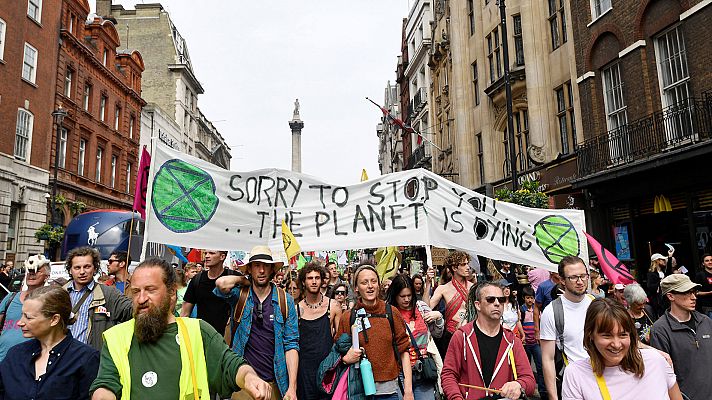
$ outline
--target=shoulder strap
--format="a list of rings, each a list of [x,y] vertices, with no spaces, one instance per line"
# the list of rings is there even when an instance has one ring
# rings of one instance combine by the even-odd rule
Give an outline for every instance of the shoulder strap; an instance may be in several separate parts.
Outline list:
[[[278,302],[282,316],[283,316],[283,320],[286,324],[288,311],[287,308],[286,291],[280,287],[276,287],[276,288],[278,292]]]
[[[18,293],[19,292],[12,292],[2,312],[0,319],[0,334],[1,334],[4,328],[4,324],[6,317],[7,312],[9,308],[9,307],[14,300]]]
[[[72,313],[76,314],[80,308],[87,299],[89,295],[94,291],[92,290],[87,290],[84,294],[79,300],[72,308]]]
[[[401,365],[396,343],[395,334],[394,323],[392,309],[390,303],[386,303],[386,316],[389,322],[391,331],[392,339],[392,345],[394,353],[395,360],[399,370],[401,370]],[[404,392],[404,387],[399,374],[399,377],[397,378],[399,387],[402,395]]]
[[[611,400],[611,397],[604,379],[603,376],[601,376],[594,374],[603,400]]]
[[[233,313],[236,324],[240,323],[243,315],[246,302],[250,292],[250,286],[242,286],[240,292],[237,303],[235,307],[234,314]]]
[[[557,347],[563,351],[564,337],[564,315],[563,304],[560,297],[559,297],[550,303],[553,308],[553,311],[556,331],[557,335]]]
[[[423,358],[415,339],[407,323],[406,322],[405,327],[410,337],[411,343],[415,351],[418,358],[421,359]]]

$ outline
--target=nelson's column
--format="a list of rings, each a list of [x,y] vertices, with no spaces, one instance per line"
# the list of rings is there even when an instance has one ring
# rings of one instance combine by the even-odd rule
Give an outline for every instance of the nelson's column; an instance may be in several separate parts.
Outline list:
[[[292,171],[297,172],[301,172],[301,132],[304,126],[304,122],[300,119],[299,110],[300,105],[298,99],[295,99],[293,117],[289,123],[292,133]]]

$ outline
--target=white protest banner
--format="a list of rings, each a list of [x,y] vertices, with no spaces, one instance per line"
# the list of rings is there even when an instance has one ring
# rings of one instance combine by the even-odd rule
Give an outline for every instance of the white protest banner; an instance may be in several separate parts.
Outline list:
[[[247,250],[258,244],[283,252],[281,228],[282,220],[286,222],[303,251],[326,251],[394,246],[427,245],[471,251],[489,258],[554,269],[564,255],[576,255],[587,259],[584,212],[579,210],[556,210],[534,209],[498,201],[463,187],[424,169],[403,171],[347,186],[329,184],[309,175],[274,169],[245,172],[232,172],[158,144],[154,149],[149,183],[145,241],[208,249]]]

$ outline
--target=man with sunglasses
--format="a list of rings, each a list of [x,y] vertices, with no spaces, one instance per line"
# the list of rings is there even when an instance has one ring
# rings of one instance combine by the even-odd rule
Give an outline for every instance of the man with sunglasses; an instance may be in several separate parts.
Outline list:
[[[592,301],[591,296],[586,295],[589,277],[586,265],[581,258],[574,256],[566,256],[558,263],[558,274],[564,286],[564,293],[548,305],[541,314],[540,323],[540,337],[544,380],[550,400],[555,400],[559,398],[561,377],[555,365],[555,355],[557,347],[562,353],[567,363],[590,357],[583,346],[584,324],[587,310]],[[557,329],[555,313],[563,312],[565,324],[560,335]]]
[[[478,399],[496,393],[471,387],[474,386],[496,390],[505,398],[518,399],[522,393],[532,395],[536,386],[535,379],[521,340],[511,331],[502,327],[501,317],[506,299],[499,283],[487,282],[479,285],[475,290],[474,297],[469,299],[477,310],[477,319],[458,329],[451,339],[450,348],[445,358],[441,378],[445,398],[458,400],[467,398]]]
[[[130,293],[130,276],[128,270],[128,266],[130,262],[127,252],[119,251],[113,251],[107,261],[107,266],[108,274],[114,277],[109,279],[104,284],[108,286],[114,286],[117,290],[123,294],[127,294]]]
[[[670,302],[670,307],[652,326],[650,343],[653,347],[668,353],[672,359],[680,390],[692,400],[709,399],[712,392],[712,381],[710,373],[712,366],[712,320],[702,313],[695,311],[698,290],[700,285],[692,282],[689,277],[683,274],[671,274],[660,281],[660,291]]]

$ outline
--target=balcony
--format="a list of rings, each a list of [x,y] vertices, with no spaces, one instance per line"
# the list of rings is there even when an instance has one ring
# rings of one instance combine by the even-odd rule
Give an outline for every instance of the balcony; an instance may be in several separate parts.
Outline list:
[[[628,166],[633,163],[644,161],[708,141],[712,138],[712,96],[706,95],[702,98],[690,98],[620,127],[586,141],[577,149],[578,161],[578,178],[585,178],[617,167]]]
[[[426,88],[422,87],[417,89],[416,93],[413,100],[413,106],[416,113],[420,112],[428,102],[428,94]]]
[[[409,156],[406,169],[423,168],[430,170],[432,167],[431,161],[432,159],[430,148],[429,146],[425,146],[425,144],[421,144],[420,146],[416,148],[414,152]]]

